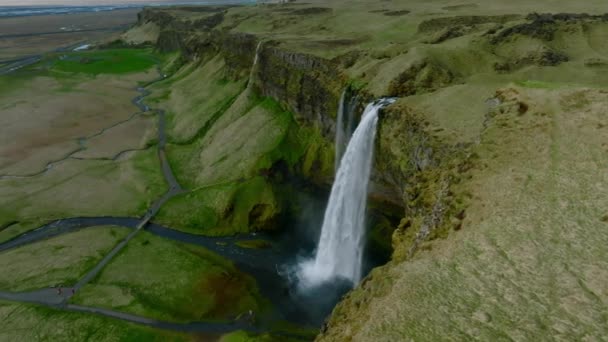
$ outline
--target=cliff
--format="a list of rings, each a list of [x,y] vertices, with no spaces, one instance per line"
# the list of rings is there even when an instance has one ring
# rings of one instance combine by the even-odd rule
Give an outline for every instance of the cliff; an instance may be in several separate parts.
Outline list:
[[[490,10],[479,4],[451,6],[405,2],[363,4],[340,2],[214,8],[202,13],[183,9],[146,9],[140,16],[137,28],[154,27],[159,33],[148,37],[161,52],[180,54],[183,66],[158,99],[179,122],[189,122],[189,128],[175,127],[170,137],[175,146],[172,157],[176,164],[188,161],[182,172],[193,187],[215,191],[219,199],[192,196],[206,207],[205,218],[214,227],[227,227],[222,232],[272,226],[289,201],[280,188],[281,181],[292,176],[326,189],[332,182],[336,111],[342,90],[349,88],[360,112],[365,103],[380,96],[400,96],[398,102],[382,111],[370,195],[371,239],[391,250],[391,262],[376,269],[339,303],[320,334],[319,340],[439,340],[456,336],[460,339],[533,338],[552,325],[552,333],[567,339],[585,335],[572,327],[581,322],[592,337],[607,327],[594,320],[583,322],[568,312],[555,313],[547,308],[563,305],[556,293],[587,298],[571,305],[573,312],[582,312],[591,293],[606,299],[590,274],[571,271],[588,261],[585,273],[595,268],[590,255],[573,247],[569,259],[559,255],[563,226],[573,227],[573,238],[579,242],[585,229],[598,234],[601,200],[582,196],[578,204],[558,198],[599,181],[597,165],[590,161],[605,148],[596,140],[588,155],[578,155],[567,145],[580,146],[575,134],[591,131],[588,121],[580,122],[566,114],[584,115],[597,124],[597,136],[605,137],[605,120],[590,99],[603,104],[605,91],[592,91],[588,88],[605,88],[607,51],[601,42],[608,28],[605,15],[527,14],[546,11],[541,4],[505,4]],[[541,260],[552,257],[565,262],[572,274],[563,279],[573,282],[555,287],[533,277],[534,269],[545,262],[550,266],[541,273],[549,279],[560,278],[560,264]],[[178,100],[209,106],[208,111],[190,118]],[[550,299],[534,297],[535,288],[556,290]],[[593,208],[593,218],[581,219],[576,212],[582,207]],[[590,168],[573,171],[568,163],[580,159]],[[251,152],[225,147],[232,144],[252,147]],[[532,302],[534,310],[526,313],[516,307]],[[519,315],[527,317],[528,326],[516,327]],[[580,5],[579,11],[599,11],[599,7]],[[593,313],[600,313],[603,305],[596,304]],[[530,246],[522,236],[531,236]],[[542,187],[551,186],[548,196]],[[565,320],[575,325],[560,325]]]

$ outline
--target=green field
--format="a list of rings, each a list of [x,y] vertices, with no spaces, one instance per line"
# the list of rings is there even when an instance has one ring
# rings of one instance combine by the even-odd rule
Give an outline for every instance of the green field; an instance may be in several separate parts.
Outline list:
[[[53,63],[52,70],[65,72],[91,74],[91,75],[104,74],[120,74],[146,71],[155,65],[158,61],[150,49],[111,49],[107,50],[100,50],[77,52],[72,52],[60,55]]]
[[[127,235],[129,229],[114,227],[96,227],[52,238],[0,253],[0,265],[4,271],[0,275],[0,289],[6,291],[20,291],[33,290],[47,287],[64,286],[70,286],[74,284],[108,252],[122,239]]]
[[[214,321],[231,320],[248,311],[260,312],[264,305],[258,293],[255,281],[234,268],[230,262],[200,247],[172,242],[142,231],[102,272],[93,282],[85,286],[72,300],[76,304],[105,307],[167,321]]]

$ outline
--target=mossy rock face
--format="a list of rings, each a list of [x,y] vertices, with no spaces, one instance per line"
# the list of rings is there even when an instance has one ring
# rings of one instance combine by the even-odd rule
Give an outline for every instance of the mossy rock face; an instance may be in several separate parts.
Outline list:
[[[464,209],[466,201],[453,194],[452,189],[462,176],[470,167],[471,159],[467,156],[465,146],[452,146],[430,132],[429,125],[423,116],[402,103],[398,102],[382,112],[378,134],[376,149],[384,152],[377,154],[372,179],[372,199],[370,206],[383,208],[384,217],[376,221],[375,234],[381,234],[372,238],[378,241],[385,241],[387,234],[392,234],[393,260],[400,260],[410,258],[425,241],[444,236],[451,226],[448,219]],[[406,217],[400,223],[398,217]],[[400,214],[398,208],[404,208]],[[391,228],[386,227],[389,223]],[[396,209],[387,210],[392,207]]]
[[[386,217],[382,215],[374,215],[373,212],[369,219],[370,223],[370,227],[367,234],[368,242],[367,247],[373,249],[375,254],[382,255],[387,258],[391,255],[393,250],[392,243],[392,235],[397,226]]]
[[[198,20],[197,20],[193,22],[193,26],[197,29],[202,30],[209,30],[217,26],[223,22],[225,14],[224,12],[221,12]]]
[[[383,192],[384,196],[375,196],[380,199],[397,204],[403,204],[404,189],[406,185],[406,180],[417,172],[435,164],[436,164],[435,145],[432,138],[425,130],[425,121],[408,107],[397,103],[383,111],[379,123],[376,144],[376,150],[384,152],[375,154],[375,162],[372,177],[372,194]],[[385,191],[374,191],[374,188],[385,189]]]
[[[277,202],[271,185],[261,177],[257,177],[245,183],[244,183],[234,195],[232,203],[228,210],[226,218],[224,222],[236,231],[246,232],[252,230],[257,230],[272,229],[276,227],[275,221],[281,210],[281,204]]]
[[[157,47],[160,52],[165,53],[177,51],[182,49],[183,41],[179,32],[174,30],[164,30],[159,33],[159,36],[157,42]]]
[[[227,68],[226,69],[226,77],[235,80],[247,76],[252,67],[258,41],[256,36],[249,34],[224,34],[222,36],[217,44],[217,48],[220,49],[224,57]]]
[[[298,121],[310,125],[318,127],[324,137],[332,140],[335,133],[335,116],[341,91],[346,80],[333,62],[315,56],[299,53],[290,52],[274,46],[263,47],[260,52],[259,66],[256,72],[256,87],[262,95],[271,97],[290,109],[295,114]]]
[[[157,11],[153,9],[144,9],[137,14],[138,20],[137,25],[141,26],[149,22],[152,22],[158,25],[162,28],[164,28],[170,25],[174,25],[177,21],[175,17],[168,13],[163,11]]]

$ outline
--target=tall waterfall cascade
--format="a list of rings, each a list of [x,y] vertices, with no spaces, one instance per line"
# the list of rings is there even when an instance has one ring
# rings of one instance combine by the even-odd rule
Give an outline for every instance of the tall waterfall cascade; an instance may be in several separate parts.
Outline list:
[[[301,285],[305,287],[314,287],[335,278],[345,279],[355,284],[361,279],[365,230],[365,216],[368,186],[371,170],[378,115],[381,108],[393,102],[395,99],[383,99],[367,105],[360,122],[348,144],[339,166],[325,213],[319,241],[315,257],[300,264],[299,277]]]
[[[336,124],[335,147],[335,167],[336,173],[339,167],[340,162],[345,151],[347,145],[353,132],[353,127],[355,119],[354,114],[355,107],[357,104],[357,97],[355,96],[348,98],[346,89],[342,92],[338,108]]]
[[[339,104],[338,109],[336,122],[335,147],[335,169],[337,173],[339,167],[341,158],[343,154],[343,149],[346,144],[345,140],[346,140],[347,133],[344,126],[344,112],[345,104],[346,90],[344,90],[341,95]]]
[[[262,45],[262,41],[259,41],[256,47],[255,53],[251,69],[250,70],[249,78],[247,82],[247,87],[245,88],[249,89],[251,84],[252,84],[254,75],[258,61],[259,57],[259,52]]]

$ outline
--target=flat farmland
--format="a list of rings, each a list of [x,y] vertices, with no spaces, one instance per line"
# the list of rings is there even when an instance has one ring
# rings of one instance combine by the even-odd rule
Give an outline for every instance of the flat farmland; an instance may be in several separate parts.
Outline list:
[[[137,18],[138,9],[127,9],[113,11],[93,13],[80,13],[56,15],[32,16],[20,17],[0,18],[0,61],[13,59],[30,55],[35,55],[51,51],[59,48],[87,42],[111,40],[118,37],[123,30],[133,24]]]

